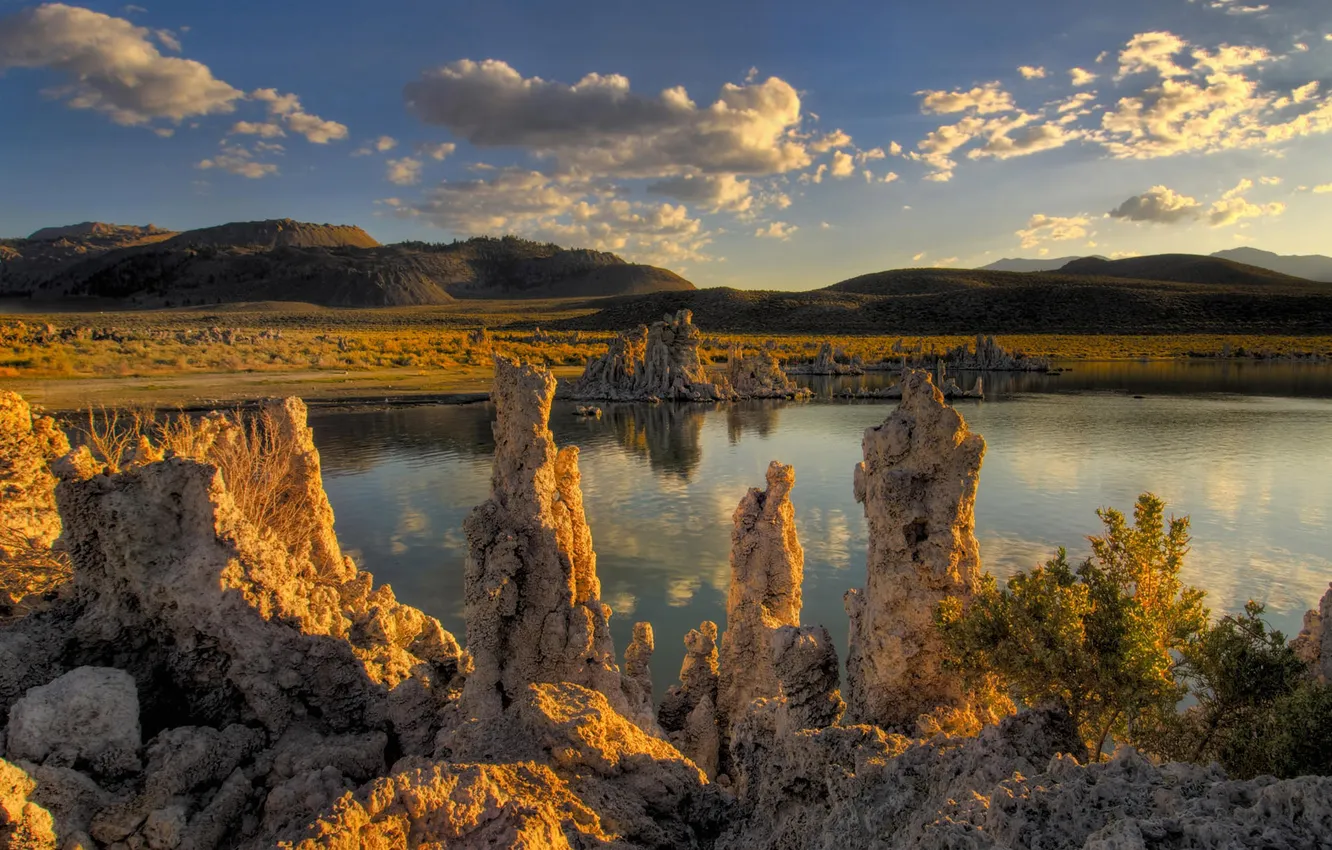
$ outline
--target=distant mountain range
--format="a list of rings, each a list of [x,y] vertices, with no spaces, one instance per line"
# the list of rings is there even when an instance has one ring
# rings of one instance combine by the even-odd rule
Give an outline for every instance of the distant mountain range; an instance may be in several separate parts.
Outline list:
[[[25,239],[0,240],[0,294],[56,301],[87,297],[121,299],[137,306],[184,306],[249,301],[297,301],[332,306],[401,306],[441,304],[460,298],[535,298],[607,296],[694,289],[693,284],[673,272],[651,266],[629,263],[614,254],[533,242],[513,237],[472,239],[445,244],[411,242],[383,246],[357,226],[306,223],[283,219],[229,224],[178,233],[157,228],[92,222],[40,230]]]
[[[1272,252],[1246,247],[1215,252],[1210,256],[1309,280],[1321,282],[1332,282],[1332,257],[1317,255],[1280,255]],[[1097,255],[1092,258],[1082,257],[1043,258],[1037,259],[1005,258],[982,267],[982,270],[1021,272],[1034,272],[1066,270],[1070,263],[1088,259],[1108,260],[1102,256]],[[1180,255],[1156,255],[1161,256],[1184,256]]]

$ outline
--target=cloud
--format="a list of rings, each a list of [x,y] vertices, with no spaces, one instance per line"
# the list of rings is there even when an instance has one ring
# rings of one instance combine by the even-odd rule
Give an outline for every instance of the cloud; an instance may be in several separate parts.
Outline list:
[[[955,256],[938,260],[932,263],[932,267],[937,268],[943,268],[955,265],[959,262],[959,258]]]
[[[1266,204],[1252,204],[1242,196],[1254,186],[1250,179],[1243,179],[1233,188],[1224,193],[1221,199],[1213,203],[1208,214],[1209,223],[1214,227],[1222,227],[1232,225],[1246,219],[1281,215],[1285,209],[1285,203],[1273,202]]]
[[[998,81],[983,84],[966,91],[940,91],[930,90],[917,92],[923,99],[921,107],[925,114],[949,114],[969,111],[981,115],[1012,111],[1015,107],[1012,96],[1003,90]]]
[[[1041,79],[1045,78],[1047,74],[1045,67],[1021,66],[1018,69],[1019,74],[1026,80]]]
[[[820,221],[820,230],[827,230],[834,229],[833,225],[825,221]]]
[[[812,172],[808,172],[800,175],[799,180],[802,183],[811,183],[818,184],[822,182],[824,174],[828,171],[828,164],[822,163]]]
[[[377,153],[383,153],[396,148],[398,144],[397,140],[390,136],[383,135],[352,152],[352,156],[367,156]]]
[[[456,150],[456,144],[450,143],[423,143],[416,146],[417,153],[431,158],[437,161],[441,161],[453,154]]]
[[[1087,228],[1091,223],[1091,219],[1084,216],[1062,217],[1034,214],[1029,220],[1025,229],[1020,230],[1015,233],[1021,240],[1021,247],[1025,249],[1034,248],[1047,241],[1064,241],[1087,238],[1089,232]]]
[[[868,162],[885,159],[887,155],[881,146],[872,149],[863,151],[858,151],[855,155],[855,159],[856,163],[862,165]]]
[[[263,138],[285,137],[285,133],[280,125],[270,122],[257,122],[241,121],[234,124],[228,132],[229,135],[254,135]]]
[[[1314,186],[1311,191],[1316,194],[1321,194],[1332,193],[1332,183],[1327,183]]]
[[[318,116],[305,112],[297,96],[293,94],[282,94],[272,88],[254,90],[249,96],[253,99],[266,103],[271,119],[283,121],[288,129],[315,144],[323,144],[344,139],[348,136],[348,128],[339,122],[322,119]]]
[[[912,262],[918,262],[926,256],[926,252],[921,251],[912,256]]]
[[[216,169],[252,179],[258,179],[278,173],[278,167],[274,164],[254,161],[252,152],[242,146],[224,146],[221,153],[211,158],[205,159],[196,164],[197,168],[205,170]]]
[[[974,159],[990,157],[1002,160],[1059,148],[1086,135],[1083,131],[1069,128],[1059,123],[1048,123],[1028,125],[1026,120],[1007,121],[998,120],[987,123],[988,138],[984,145],[969,152],[967,157]],[[1035,116],[1024,116],[1020,119],[1030,119]]]
[[[855,172],[853,156],[842,151],[836,151],[833,155],[829,172],[831,176],[837,179],[843,179],[851,176]]]
[[[1069,72],[1071,78],[1071,82],[1074,87],[1080,87],[1088,85],[1098,79],[1098,75],[1094,72],[1088,71],[1080,67],[1073,67]]]
[[[1198,218],[1202,210],[1202,204],[1194,198],[1180,194],[1163,185],[1156,185],[1145,193],[1131,197],[1107,214],[1111,217],[1140,222],[1171,223]]]
[[[122,7],[122,13],[127,14],[146,13],[148,10],[144,7],[138,5],[130,4]]]
[[[1283,181],[1281,177],[1277,176],[1264,176],[1259,178],[1259,182],[1264,185],[1280,185]]]
[[[779,221],[774,221],[765,228],[759,228],[755,233],[755,237],[777,239],[783,241],[788,241],[791,237],[799,228],[794,225]]]
[[[704,207],[712,212],[728,211],[735,212],[749,212],[754,204],[751,181],[740,179],[730,174],[712,176],[699,176],[689,175],[665,179],[648,185],[647,191]]]
[[[1270,7],[1266,4],[1252,5],[1246,5],[1236,0],[1209,0],[1204,4],[1209,8],[1223,11],[1228,15],[1248,15],[1257,14],[1268,11]]]
[[[386,161],[386,179],[397,185],[414,185],[420,181],[422,169],[422,161],[411,157],[394,158]]]
[[[890,143],[889,150],[889,154],[893,156],[900,156],[902,153],[902,146],[898,142],[894,141]]]
[[[825,153],[835,148],[851,146],[852,142],[851,137],[839,128],[816,139],[809,144],[810,150],[816,153]]]
[[[884,176],[880,182],[885,183],[891,183],[896,181],[900,178],[898,174],[891,171],[884,175]]]
[[[49,3],[0,19],[0,72],[13,68],[46,68],[67,78],[67,83],[48,92],[73,108],[90,109],[106,114],[115,123],[128,126],[143,125],[161,119],[177,122],[196,116],[233,112],[242,92],[215,77],[207,66],[193,60],[164,56],[153,43],[153,37],[167,44],[162,35],[123,19],[60,3]]]
[[[525,76],[501,60],[462,60],[428,72],[404,88],[408,109],[428,124],[443,126],[477,147],[520,147],[553,162],[559,172],[658,178],[690,173],[760,175],[780,174],[810,165],[814,145],[793,133],[802,122],[800,97],[791,85],[773,76],[760,83],[724,84],[715,101],[701,109],[681,87],[670,88],[653,97],[631,91],[629,79],[617,74],[590,74],[571,85]]]
[[[1166,79],[1176,77],[1187,76],[1189,72],[1175,63],[1174,58],[1188,46],[1185,40],[1169,32],[1150,32],[1134,35],[1119,55],[1119,68],[1117,80],[1139,73],[1153,72]]]
[[[422,198],[413,202],[401,199],[393,209],[394,216],[416,219],[462,236],[508,233],[618,253],[639,261],[663,265],[708,261],[706,249],[713,237],[684,205],[637,203],[618,197],[614,186],[598,182],[556,179],[538,172],[517,168],[494,169],[488,178],[466,181],[445,181],[426,190]]]

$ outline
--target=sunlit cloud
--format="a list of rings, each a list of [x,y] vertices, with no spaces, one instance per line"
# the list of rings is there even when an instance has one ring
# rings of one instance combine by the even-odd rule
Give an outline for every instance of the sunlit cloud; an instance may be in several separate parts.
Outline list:
[[[788,241],[799,228],[794,225],[779,221],[774,221],[766,227],[761,227],[755,232],[755,236],[761,238],[775,239],[783,241]]]
[[[1159,185],[1151,188],[1148,192],[1131,197],[1108,213],[1109,217],[1139,222],[1171,223],[1198,218],[1203,208],[1202,204],[1194,198],[1180,194],[1165,186]]]
[[[1045,67],[1021,66],[1018,69],[1019,74],[1026,80],[1042,79],[1046,77],[1047,73]]]
[[[251,179],[257,179],[278,174],[278,165],[256,161],[252,152],[243,146],[237,145],[224,145],[221,153],[198,162],[196,167],[203,170],[216,169]]]
[[[1086,238],[1089,233],[1088,227],[1092,223],[1090,218],[1083,216],[1060,217],[1035,214],[1029,220],[1026,227],[1016,232],[1021,241],[1021,247],[1025,249],[1035,248],[1047,241],[1066,241]]]

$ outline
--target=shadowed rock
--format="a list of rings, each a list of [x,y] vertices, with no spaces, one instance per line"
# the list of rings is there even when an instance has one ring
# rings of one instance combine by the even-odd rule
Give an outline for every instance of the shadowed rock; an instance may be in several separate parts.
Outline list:
[[[1323,682],[1332,682],[1332,630],[1329,626],[1332,621],[1332,585],[1320,600],[1319,608],[1307,611],[1304,617],[1302,630],[1290,644],[1300,658],[1307,664],[1311,675]]]
[[[672,743],[711,776],[715,774],[719,762],[720,746],[719,718],[716,710],[719,680],[716,624],[705,620],[697,630],[690,630],[685,637],[686,654],[681,667],[679,684],[671,686],[664,696],[657,715],[658,722]]]
[[[869,525],[866,586],[848,592],[844,601],[850,620],[846,699],[848,721],[910,730],[922,714],[964,707],[966,701],[958,677],[942,670],[943,646],[934,624],[934,610],[946,595],[969,599],[980,581],[979,549],[974,534],[974,505],[985,441],[969,431],[961,416],[945,402],[925,371],[909,370],[902,380],[903,398],[896,411],[880,425],[866,430],[863,441],[864,460],[855,468],[854,493],[863,506]]]
[[[701,337],[689,310],[680,310],[673,316],[668,315],[647,329],[641,328],[621,334],[611,342],[605,355],[589,360],[583,375],[569,386],[568,394],[571,398],[591,400],[641,401],[648,400],[714,401],[732,398],[736,394],[723,382],[711,382],[698,353]]]

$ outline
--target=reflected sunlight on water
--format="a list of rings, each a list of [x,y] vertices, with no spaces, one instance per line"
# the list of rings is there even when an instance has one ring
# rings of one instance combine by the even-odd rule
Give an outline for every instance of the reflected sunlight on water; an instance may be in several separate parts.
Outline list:
[[[1075,555],[1086,554],[1085,535],[1099,531],[1094,509],[1108,504],[1128,511],[1140,491],[1156,491],[1176,514],[1191,515],[1194,546],[1185,578],[1207,589],[1213,610],[1235,610],[1250,596],[1267,602],[1274,621],[1291,635],[1332,578],[1332,548],[1326,528],[1332,490],[1332,369],[1188,364],[1117,364],[1105,371],[1081,363],[1070,376],[985,376],[991,400],[958,405],[966,420],[988,442],[976,512],[983,565],[1001,576],[1034,565],[1063,544]],[[550,424],[559,443],[580,445],[585,501],[617,647],[627,646],[634,619],[653,622],[657,648],[652,667],[659,692],[677,677],[684,633],[706,618],[724,625],[731,515],[747,487],[760,485],[773,458],[796,465],[797,483],[792,495],[806,560],[803,619],[827,626],[845,655],[844,590],[863,584],[867,525],[851,491],[852,468],[860,458],[860,433],[886,418],[892,403],[807,402],[753,402],[729,406],[606,405],[602,420],[574,417],[569,405],[557,404]],[[462,640],[463,518],[488,495],[493,410],[488,404],[316,414],[312,420],[341,540],[381,582],[390,582],[401,599],[436,616]],[[1218,384],[1250,395],[1216,393]]]

